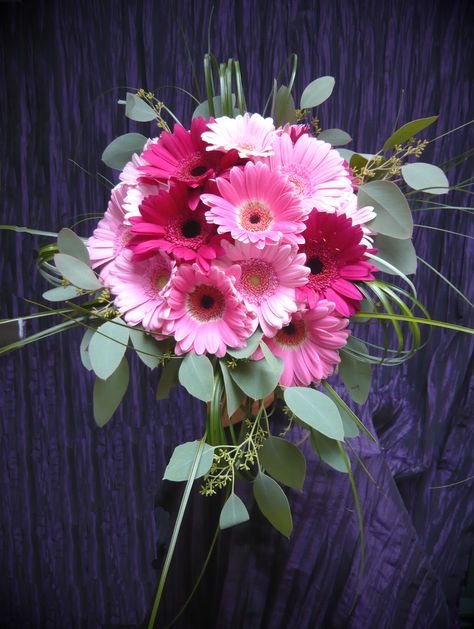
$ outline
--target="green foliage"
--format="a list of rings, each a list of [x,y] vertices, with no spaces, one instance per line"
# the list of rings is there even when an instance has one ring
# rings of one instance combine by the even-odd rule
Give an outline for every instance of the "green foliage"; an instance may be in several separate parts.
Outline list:
[[[416,252],[411,239],[400,239],[378,234],[374,240],[374,245],[377,250],[377,257],[387,262],[391,265],[395,267],[404,274],[413,274],[416,272],[417,264]],[[375,264],[379,270],[390,274],[394,274],[393,268],[383,265],[378,259]]]
[[[113,373],[106,379],[96,378],[93,393],[93,404],[94,418],[97,424],[101,427],[105,425],[110,419],[119,405],[127,389],[129,381],[129,369],[127,360],[124,356],[120,363]]]
[[[91,328],[87,328],[83,336],[80,346],[80,353],[81,361],[83,365],[88,371],[92,371],[92,365],[90,361],[88,349],[90,341],[96,329]]]
[[[349,394],[354,401],[359,404],[365,403],[368,397],[370,389],[371,375],[370,364],[358,359],[354,354],[350,354],[342,349],[340,353],[341,355],[341,362],[339,366],[339,371],[345,386]],[[367,355],[368,351],[366,345],[361,341],[351,337],[351,346],[355,346],[360,353]]]
[[[409,187],[416,190],[435,195],[445,194],[449,192],[449,182],[444,172],[438,167],[431,164],[420,162],[404,164],[401,168],[402,177]]]
[[[68,228],[62,228],[58,234],[58,249],[60,253],[69,255],[79,260],[80,260],[88,266],[90,266],[90,257],[86,246],[83,241],[75,232]]]
[[[219,362],[223,378],[226,398],[226,406],[229,419],[231,418],[233,414],[237,411],[243,401],[244,396],[243,394],[232,379],[230,375],[229,370],[224,360],[221,359]]]
[[[60,253],[55,255],[54,256],[54,261],[58,270],[70,283],[79,288],[86,290],[101,290],[103,287],[93,270],[85,263],[67,254]]]
[[[296,489],[302,489],[304,482],[306,471],[306,461],[304,456],[298,447],[292,443],[279,437],[273,436],[269,436],[264,442],[259,457],[261,463],[268,473],[276,480],[286,485]]]
[[[246,347],[240,349],[236,349],[228,348],[227,353],[231,356],[238,359],[243,359],[248,358],[254,354],[258,347],[262,338],[263,334],[261,330],[257,329],[253,334],[247,341]]]
[[[249,514],[242,500],[234,493],[232,493],[227,500],[224,505],[220,515],[219,524],[221,530],[232,527],[249,520]]]
[[[201,441],[192,441],[177,446],[174,451],[170,460],[165,470],[163,478],[167,480],[179,482],[188,480],[197,454],[201,445]],[[210,470],[214,454],[214,448],[206,444],[204,444],[199,462],[194,478],[198,478],[204,476]]]
[[[256,361],[250,360],[245,362],[241,361],[234,368],[230,370],[230,375],[239,388],[249,397],[255,400],[263,399],[269,395],[275,390],[283,370],[283,361],[275,356],[275,362],[276,368],[272,368],[266,360],[260,360]]]
[[[125,115],[132,120],[140,122],[149,122],[155,120],[157,117],[155,110],[136,94],[130,93],[126,93],[126,100]]]
[[[288,123],[294,125],[297,121],[296,112],[294,100],[288,87],[282,84],[277,91],[275,96],[273,117],[275,122],[275,126],[282,126]]]
[[[131,341],[137,354],[144,364],[151,369],[153,369],[157,367],[163,355],[163,353],[158,343],[151,335],[147,334],[141,330],[130,328],[129,331]]]
[[[261,512],[278,531],[288,538],[291,534],[293,526],[291,512],[287,497],[277,482],[260,471],[253,483],[253,493],[258,506]]]
[[[147,139],[144,135],[137,133],[127,133],[116,138],[107,146],[102,155],[102,161],[111,168],[118,170],[122,170],[131,159],[134,153],[141,154]]]
[[[401,145],[430,125],[436,121],[439,116],[432,116],[429,117],[418,119],[405,124],[396,131],[388,138],[383,147],[383,151],[385,152],[397,145]]]
[[[310,441],[313,448],[320,458],[323,461],[331,467],[339,472],[348,473],[346,461],[341,453],[338,441],[326,437],[320,433],[313,430],[311,432]]]
[[[209,402],[212,397],[214,385],[214,372],[212,364],[207,356],[203,355],[199,355],[189,352],[184,358],[179,369],[178,375],[180,384],[185,387],[188,392],[195,397],[205,402]]]
[[[70,285],[65,286],[58,286],[43,293],[42,296],[45,300],[52,302],[56,302],[70,300],[75,298],[79,296],[81,291],[76,288],[77,287]]]
[[[329,143],[334,146],[342,146],[347,144],[352,141],[352,137],[346,132],[340,129],[333,128],[324,130],[318,135],[318,139]],[[348,162],[351,160],[347,160]]]
[[[377,232],[394,238],[405,239],[411,238],[413,229],[413,220],[409,206],[405,197],[397,185],[392,182],[383,180],[369,182],[359,188],[358,197],[358,207],[373,206],[377,215],[375,219],[370,222],[370,226]]]
[[[178,377],[178,373],[183,359],[179,358],[169,358],[164,362],[157,388],[156,395],[156,399],[159,400],[167,399],[169,395],[171,388],[179,382]]]
[[[94,371],[99,378],[106,379],[114,372],[120,363],[126,351],[129,338],[129,329],[123,321],[118,317],[110,321],[108,321],[100,326],[90,340],[88,350],[90,362]]]
[[[335,85],[335,79],[331,76],[323,76],[311,82],[304,90],[301,98],[300,105],[301,109],[310,109],[321,104],[331,96]]]
[[[285,402],[292,413],[307,426],[314,429],[330,438],[340,441],[344,440],[344,431],[342,421],[336,404],[328,397],[322,393],[313,389],[302,387],[290,387],[285,389],[284,394]]]

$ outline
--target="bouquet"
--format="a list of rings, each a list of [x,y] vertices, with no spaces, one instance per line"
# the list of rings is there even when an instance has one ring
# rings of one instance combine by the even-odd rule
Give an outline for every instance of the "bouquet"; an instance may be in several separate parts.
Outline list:
[[[415,120],[397,128],[377,153],[369,154],[340,149],[352,139],[340,129],[322,130],[314,109],[331,96],[335,80],[327,75],[309,83],[296,109],[292,94],[296,57],[288,86],[275,84],[267,104],[269,114],[248,112],[238,61],[219,64],[211,54],[204,59],[207,99],[197,107],[189,124],[181,124],[155,95],[144,90],[126,94],[125,115],[136,122],[156,121],[160,133],[152,138],[130,132],[114,140],[101,155],[105,164],[120,172],[105,213],[87,240],[65,227],[58,233],[56,242],[40,249],[38,271],[54,286],[42,295],[47,302],[66,302],[62,308],[42,307],[66,319],[54,327],[0,349],[1,353],[78,325],[85,330],[80,350],[83,366],[97,375],[93,392],[94,418],[100,427],[111,419],[130,383],[126,351],[134,351],[148,368],[160,370],[156,396],[160,401],[176,383],[207,405],[205,432],[194,441],[177,445],[163,477],[186,485],[151,618],[152,627],[191,487],[199,477],[203,496],[226,492],[219,523],[222,530],[245,522],[250,517],[238,489],[240,483],[251,483],[256,504],[271,524],[288,538],[292,530],[291,507],[282,486],[303,489],[306,461],[291,429],[297,424],[321,460],[350,477],[361,527],[361,513],[346,446],[361,431],[373,440],[373,436],[331,385],[331,378],[338,372],[352,400],[361,405],[369,395],[372,365],[400,366],[425,344],[430,325],[473,333],[467,328],[432,320],[409,276],[416,271],[417,257],[411,240],[413,224],[409,201],[447,193],[451,187],[442,169],[419,160],[428,142],[418,137],[438,116]],[[287,429],[276,435],[271,415],[278,407],[288,416]],[[379,324],[383,336],[380,345],[363,340],[369,323]]]

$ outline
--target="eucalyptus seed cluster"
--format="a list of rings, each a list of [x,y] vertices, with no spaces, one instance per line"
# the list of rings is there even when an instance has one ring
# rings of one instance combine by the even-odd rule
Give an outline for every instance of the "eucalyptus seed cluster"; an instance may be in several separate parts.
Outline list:
[[[142,88],[137,91],[137,96],[143,100],[155,111],[156,115],[156,121],[157,127],[166,131],[170,132],[170,128],[162,116],[162,111],[164,107],[164,103],[158,100],[152,92],[147,92]]]
[[[351,166],[354,175],[359,179],[360,183],[365,183],[369,180],[386,180],[401,175],[401,168],[405,163],[409,157],[419,158],[428,144],[428,140],[418,140],[414,138],[410,138],[406,143],[394,146],[393,152],[389,157],[385,157],[379,152],[370,159],[359,164],[357,162]]]

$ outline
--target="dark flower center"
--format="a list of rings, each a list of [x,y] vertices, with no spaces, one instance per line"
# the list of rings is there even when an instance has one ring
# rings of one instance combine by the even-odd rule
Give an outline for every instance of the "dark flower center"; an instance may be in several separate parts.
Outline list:
[[[294,336],[297,331],[295,326],[293,322],[291,322],[281,330],[282,333],[288,336]]]
[[[312,275],[316,275],[320,274],[323,270],[323,264],[319,258],[315,256],[309,259],[306,264],[310,269]]]
[[[255,213],[256,214],[252,214],[249,219],[250,223],[255,225],[256,224],[260,223],[261,219],[261,217],[260,215]]]
[[[207,172],[208,169],[204,166],[197,166],[191,170],[191,176],[195,177],[199,177],[203,175]]]
[[[212,308],[214,306],[215,300],[213,296],[206,294],[201,297],[200,302],[201,307],[207,310]]]
[[[194,238],[201,234],[201,224],[198,220],[190,219],[183,223],[181,230],[182,234],[185,238]]]

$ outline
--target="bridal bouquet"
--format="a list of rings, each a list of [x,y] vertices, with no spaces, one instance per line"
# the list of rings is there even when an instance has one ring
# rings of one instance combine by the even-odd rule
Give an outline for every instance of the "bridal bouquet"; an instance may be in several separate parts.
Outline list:
[[[252,484],[255,501],[265,517],[286,537],[292,530],[291,508],[281,485],[303,489],[306,461],[292,434],[293,424],[302,427],[315,453],[330,466],[352,478],[351,462],[344,446],[361,431],[374,438],[329,382],[337,371],[355,403],[365,403],[370,390],[370,365],[398,366],[423,345],[422,326],[436,325],[473,332],[462,327],[431,320],[408,276],[416,271],[417,258],[411,241],[413,222],[408,199],[444,194],[450,189],[445,173],[436,166],[418,161],[428,142],[415,137],[438,118],[434,116],[400,125],[377,153],[369,154],[334,148],[351,142],[349,134],[337,129],[322,130],[314,109],[331,95],[335,79],[323,76],[305,87],[297,110],[292,95],[293,70],[288,86],[275,84],[267,104],[270,116],[248,112],[238,63],[219,64],[208,54],[204,64],[208,99],[198,106],[190,123],[169,125],[174,116],[153,94],[140,90],[119,101],[130,119],[141,122],[156,121],[161,133],[152,139],[132,132],[115,139],[102,154],[104,163],[120,172],[105,213],[87,240],[67,228],[58,232],[57,243],[41,248],[37,268],[55,287],[42,294],[48,302],[66,302],[65,308],[45,308],[65,318],[64,322],[1,350],[2,352],[74,326],[85,328],[80,350],[83,366],[97,374],[93,394],[94,418],[101,427],[110,419],[124,396],[130,379],[126,351],[135,351],[147,367],[159,370],[157,399],[164,399],[176,383],[208,405],[205,432],[195,441],[177,445],[163,478],[187,483],[175,530],[176,535],[194,479],[201,478],[201,494],[226,493],[220,518],[221,530],[249,519],[247,508],[238,494],[238,481]],[[363,341],[369,322],[379,323],[384,335],[380,345]],[[288,417],[288,428],[276,435],[271,416],[278,405]],[[217,73],[221,93],[215,94],[213,74]],[[163,578],[176,541],[174,534]]]

